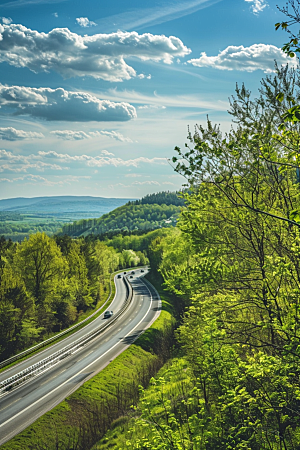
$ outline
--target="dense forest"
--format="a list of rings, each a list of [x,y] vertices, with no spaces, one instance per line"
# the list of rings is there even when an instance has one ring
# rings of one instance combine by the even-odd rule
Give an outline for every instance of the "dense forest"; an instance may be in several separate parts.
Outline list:
[[[129,202],[129,204],[131,203],[137,205],[146,204],[171,205],[180,206],[184,206],[184,199],[179,192],[162,191],[162,192],[155,193],[151,194],[148,194],[139,200]]]
[[[115,209],[109,213],[105,214],[98,219],[80,220],[63,226],[61,233],[76,237],[79,236],[86,236],[90,234],[99,235],[104,235],[108,233],[113,234],[117,234],[128,231],[140,231],[144,232],[163,227],[168,227],[176,225],[177,219],[180,211],[180,207],[184,205],[184,200],[178,196],[175,192],[161,192],[160,193],[148,195],[141,199],[133,202],[129,202],[125,205]]]
[[[87,241],[83,239],[72,240],[69,236],[56,236],[52,238],[43,233],[35,233],[21,243],[15,243],[2,237],[0,239],[0,356],[2,360],[31,345],[46,338],[54,332],[60,331],[78,320],[83,313],[101,305],[106,298],[109,290],[110,274],[120,268],[130,267],[147,264],[148,260],[144,252],[125,249],[118,251],[100,241]]]

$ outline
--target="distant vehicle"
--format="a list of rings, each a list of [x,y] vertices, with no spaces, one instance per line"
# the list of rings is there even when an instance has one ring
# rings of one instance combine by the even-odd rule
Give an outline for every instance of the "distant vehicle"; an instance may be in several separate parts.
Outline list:
[[[142,270],[141,268],[141,272],[144,272],[143,268]]]
[[[104,318],[108,318],[112,316],[113,315],[113,311],[111,311],[107,310],[106,312],[105,310],[104,317]]]
[[[126,272],[125,270],[124,274],[128,273]]]
[[[131,276],[130,274],[130,278],[133,278],[132,274]]]
[[[118,273],[118,277],[116,278],[122,278],[120,273],[119,275]]]
[[[132,270],[131,274],[135,274],[134,270],[133,272]]]

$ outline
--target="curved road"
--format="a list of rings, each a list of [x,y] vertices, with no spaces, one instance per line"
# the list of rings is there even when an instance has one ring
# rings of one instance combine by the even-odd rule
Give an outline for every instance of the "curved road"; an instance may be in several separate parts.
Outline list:
[[[129,279],[133,289],[133,296],[132,301],[124,313],[108,328],[78,351],[66,358],[49,370],[32,379],[22,386],[17,388],[0,399],[0,446],[24,429],[42,415],[54,407],[86,381],[98,373],[105,367],[118,355],[122,352],[142,333],[150,326],[160,313],[161,301],[156,291],[150,284],[142,279],[145,274],[136,269],[133,278]],[[5,371],[1,375],[0,381],[7,378],[51,354],[76,339],[80,336],[97,327],[105,321],[102,315],[82,329],[60,342]],[[116,295],[109,308],[116,312],[123,305],[126,295],[126,289],[124,281],[115,277],[116,289]]]
[[[53,353],[61,349],[90,332],[97,329],[103,322],[103,313],[94,320],[81,329],[58,342],[50,346],[45,349],[40,351],[34,355],[25,359],[25,360],[0,373],[0,382],[22,371],[28,367],[51,355]],[[122,278],[120,280],[115,274],[114,281],[116,288],[115,296],[113,300],[109,307],[112,310],[116,313],[122,306],[125,299],[127,293],[126,286]]]

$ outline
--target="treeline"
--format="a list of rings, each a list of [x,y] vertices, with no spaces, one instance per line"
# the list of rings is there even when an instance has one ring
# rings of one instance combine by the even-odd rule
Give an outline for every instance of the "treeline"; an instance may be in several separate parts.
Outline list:
[[[4,211],[0,211],[0,222],[3,222],[8,220],[13,221],[18,221],[23,220],[22,216],[19,213],[15,212]]]
[[[56,236],[52,238],[42,233],[32,235],[21,243],[15,243],[2,237],[0,239],[0,359],[2,360],[26,348],[56,332],[68,327],[79,319],[81,314],[102,304],[106,298],[109,290],[110,274],[120,268],[130,267],[147,264],[148,260],[144,252],[127,249],[117,251],[113,248],[98,240],[93,241],[82,239],[73,240],[68,236]]]
[[[45,221],[38,223],[39,222],[24,221],[24,218],[20,219],[20,223],[13,221],[12,222],[10,218],[4,219],[2,223],[0,217],[0,236],[3,235],[7,238],[15,238],[19,240],[23,239],[24,237],[28,237],[29,234],[33,234],[39,232],[44,232],[50,235],[55,234],[61,227],[61,223],[55,222],[45,222]]]
[[[155,193],[151,194],[148,194],[142,198],[142,199],[131,202],[128,203],[130,204],[140,205],[143,204],[154,204],[163,205],[163,204],[167,205],[184,206],[184,200],[179,192],[162,191],[162,192]]]
[[[115,234],[128,231],[144,231],[144,232],[163,227],[175,226],[180,210],[180,206],[161,204],[126,204],[97,219],[82,220],[63,226],[62,230],[62,234],[67,234],[71,236],[76,236],[92,234],[97,235],[104,235],[108,233]]]

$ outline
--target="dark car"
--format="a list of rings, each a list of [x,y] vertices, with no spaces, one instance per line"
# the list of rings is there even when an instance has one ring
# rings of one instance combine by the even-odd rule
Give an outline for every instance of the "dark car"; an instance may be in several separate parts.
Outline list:
[[[134,270],[133,272],[132,270],[131,274],[135,274]]]
[[[120,274],[119,273],[117,278],[122,278]]]
[[[142,269],[139,271],[144,272],[144,270]]]
[[[124,274],[128,273],[126,272],[125,270]]]
[[[106,312],[105,310],[104,317],[104,318],[108,318],[112,316],[113,315],[113,311],[111,311],[107,310]]]
[[[132,274],[131,276],[130,274],[130,278],[133,278]]]

